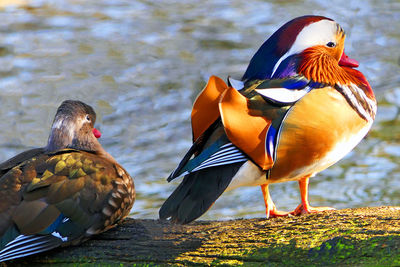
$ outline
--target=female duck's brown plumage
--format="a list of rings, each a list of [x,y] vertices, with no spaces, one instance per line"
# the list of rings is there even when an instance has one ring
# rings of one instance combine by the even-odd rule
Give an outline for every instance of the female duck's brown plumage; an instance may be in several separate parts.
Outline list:
[[[100,132],[94,128],[96,117],[94,110],[83,102],[68,100],[63,102],[57,111],[46,147],[28,150],[1,164],[0,171],[0,261],[5,261],[45,251],[60,246],[79,243],[87,239],[92,235],[108,230],[129,214],[135,199],[135,193],[133,181],[127,172],[103,148],[96,138],[100,136]]]

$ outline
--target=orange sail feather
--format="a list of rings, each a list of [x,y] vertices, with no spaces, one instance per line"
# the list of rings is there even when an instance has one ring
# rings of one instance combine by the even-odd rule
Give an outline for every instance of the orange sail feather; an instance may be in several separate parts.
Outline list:
[[[234,88],[230,87],[221,79],[215,76],[211,76],[207,84],[196,100],[193,106],[192,119],[193,139],[195,140],[220,117],[229,140],[246,154],[259,166],[263,169],[267,170],[272,167],[273,163],[272,155],[269,155],[266,151],[266,137],[271,121],[261,116],[253,116],[248,107],[248,100]]]

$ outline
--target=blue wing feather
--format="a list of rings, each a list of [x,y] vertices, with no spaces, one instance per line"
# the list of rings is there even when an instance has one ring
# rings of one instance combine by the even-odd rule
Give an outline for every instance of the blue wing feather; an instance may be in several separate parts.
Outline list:
[[[267,153],[273,157],[275,155],[274,150],[275,152],[276,140],[277,131],[273,125],[271,125],[268,130],[266,137],[266,143],[265,141],[266,149]]]
[[[309,80],[308,80],[304,78],[299,78],[301,79],[288,79],[283,81],[282,83],[282,87],[289,89],[302,89],[306,87],[309,83]]]
[[[63,214],[60,214],[53,223],[44,230],[42,232],[38,233],[42,235],[49,234],[50,234],[56,230],[62,222],[65,217]]]

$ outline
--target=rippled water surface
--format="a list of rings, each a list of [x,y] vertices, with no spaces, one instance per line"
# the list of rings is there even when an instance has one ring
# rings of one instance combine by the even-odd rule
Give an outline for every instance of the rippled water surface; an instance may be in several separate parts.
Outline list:
[[[399,1],[271,1],[131,1],[109,0],[68,0],[50,1],[9,0],[0,2],[0,162],[30,147],[43,146],[46,142],[51,122],[57,107],[64,99],[79,99],[92,105],[98,113],[97,127],[104,133],[101,141],[105,148],[134,176],[138,194],[132,215],[137,218],[156,218],[160,205],[176,186],[177,182],[169,184],[164,180],[174,168],[191,144],[190,114],[192,102],[210,75],[241,77],[251,57],[266,38],[285,22],[299,15],[318,14],[330,17],[339,22],[347,32],[346,53],[361,63],[359,69],[366,75],[375,91],[379,102],[377,119],[370,134],[351,154],[337,164],[313,178],[310,185],[310,200],[313,205],[329,205],[338,208],[385,205],[400,205],[400,23],[400,5]],[[260,189],[255,187],[238,189],[224,194],[202,219],[220,219],[264,216],[264,206]],[[296,182],[271,185],[271,194],[279,209],[292,210],[300,201]]]

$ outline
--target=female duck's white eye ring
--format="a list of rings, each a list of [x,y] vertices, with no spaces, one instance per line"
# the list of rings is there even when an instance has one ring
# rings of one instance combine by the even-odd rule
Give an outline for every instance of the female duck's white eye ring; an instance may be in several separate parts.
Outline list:
[[[86,119],[89,123],[91,120],[91,119],[89,115],[86,115]]]

